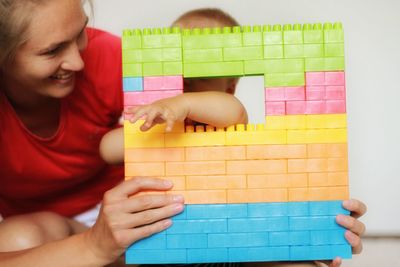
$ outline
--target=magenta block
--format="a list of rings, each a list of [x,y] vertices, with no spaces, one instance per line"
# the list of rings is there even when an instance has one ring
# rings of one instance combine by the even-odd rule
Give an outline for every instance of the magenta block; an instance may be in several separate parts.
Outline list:
[[[325,98],[326,93],[325,90],[325,86],[307,86],[306,89],[306,100],[324,100]]]
[[[340,71],[336,72],[326,72],[325,75],[325,85],[345,85],[345,73],[343,72],[339,72]]]
[[[325,83],[325,72],[306,72],[306,84],[307,86],[316,85],[324,85]]]
[[[182,90],[166,90],[164,91],[155,91],[133,92],[125,92],[124,95],[124,106],[133,106],[149,104],[160,99],[171,97],[181,94],[182,94]]]
[[[325,95],[326,93],[325,99],[328,100],[345,100],[346,95],[345,90],[345,86],[326,86],[326,90]]]
[[[327,100],[326,103],[326,113],[331,114],[347,113],[346,112],[346,104],[345,100]]]
[[[305,88],[303,87],[285,87],[285,99],[286,101],[301,100],[305,100]]]
[[[284,101],[280,102],[274,101],[272,102],[266,102],[266,108],[265,106],[266,115],[285,115],[286,111],[285,107],[285,103]]]
[[[318,101],[307,101],[306,104],[306,114],[325,114],[326,112],[325,113],[326,107],[325,109],[326,104],[324,100],[320,100]]]
[[[302,114],[306,114],[306,101],[287,101],[286,104],[286,114],[291,115]]]
[[[144,86],[144,91],[150,91],[157,90],[155,91],[168,90],[183,90],[183,76],[155,76],[151,77],[144,77],[144,81],[143,82]]]
[[[270,88],[265,88],[265,101],[285,101],[285,87],[272,87]]]

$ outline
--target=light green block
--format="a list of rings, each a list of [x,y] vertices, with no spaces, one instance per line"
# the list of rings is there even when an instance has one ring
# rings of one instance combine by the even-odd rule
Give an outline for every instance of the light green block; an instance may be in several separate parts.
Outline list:
[[[142,46],[142,39],[141,35],[135,35],[133,36],[123,36],[122,39],[122,48],[123,50],[128,49],[134,49],[141,48]]]
[[[123,64],[123,77],[138,77],[143,76],[142,64],[141,63],[137,63],[135,64]]]
[[[330,23],[325,23],[324,26],[324,42],[327,43],[343,43],[344,41],[344,34],[341,23],[336,23],[333,25]]]
[[[143,62],[142,49],[132,49],[128,50],[123,50],[122,53],[122,62],[125,63],[136,63]]]
[[[328,43],[326,44],[325,45],[325,54],[324,52],[325,57],[344,57],[344,43]]]
[[[147,62],[143,63],[143,76],[162,76],[163,74],[163,63],[161,62],[155,62],[149,63],[151,62]]]
[[[224,48],[223,51],[223,57],[224,61],[229,61],[248,60],[252,60],[263,59],[263,50],[262,46],[253,46],[249,47],[238,47]]]
[[[345,61],[344,57],[326,57],[325,60],[325,71],[344,71],[345,69]]]
[[[244,74],[243,66],[243,62],[219,62],[215,63],[190,63],[184,64],[184,77],[220,77],[239,76],[243,76]]]
[[[263,32],[263,44],[266,45],[272,45],[283,44],[283,35],[282,31],[265,31],[267,32]]]
[[[299,30],[284,30],[283,33],[283,40],[284,44],[303,44],[303,31]]]
[[[160,48],[155,48],[151,49],[142,49],[142,58],[143,62],[161,62],[163,57],[162,49]]]
[[[284,56],[284,52],[283,45],[265,45],[264,48],[264,58],[267,59],[276,59],[283,58]]]
[[[292,87],[297,86],[304,86],[305,84],[305,73],[303,72],[301,73],[286,73],[285,76],[285,86],[288,86]]]
[[[260,75],[265,73],[265,64],[264,60],[251,60],[247,61],[244,61],[244,74],[247,75]]]
[[[197,49],[218,48],[222,48],[224,43],[222,36],[223,38],[223,36],[219,34],[208,34],[204,35],[192,35],[186,36],[184,35],[182,40],[182,44],[184,51],[187,49]]]
[[[316,58],[306,58],[305,61],[305,71],[308,72],[324,71],[325,69],[325,59],[322,57],[318,57]]]
[[[223,61],[223,49],[221,48],[214,48],[212,49],[184,49],[183,52],[183,59],[184,63],[190,63],[209,62],[218,62]]]
[[[183,73],[183,65],[181,61],[177,62],[163,62],[163,75],[182,75]]]
[[[142,48],[162,48],[163,46],[161,29],[157,28],[153,29],[148,29],[148,28],[143,30],[142,39]]]
[[[262,32],[244,32],[242,33],[243,37],[243,46],[259,46],[263,44],[262,37]]]
[[[162,61],[182,61],[182,49],[180,48],[163,48],[162,53]]]
[[[304,51],[303,44],[286,44],[288,45],[284,45],[284,57],[287,58],[303,58],[304,56]]]
[[[324,57],[320,58],[306,58],[305,61],[305,69],[307,72],[314,71],[342,71],[346,68],[345,67],[344,57]]]
[[[266,60],[265,63],[265,73],[295,73],[304,72],[305,69],[304,64],[304,59],[286,59]]]
[[[304,53],[304,57],[324,57],[324,45],[322,44],[305,44],[303,45]]]
[[[286,86],[285,81],[286,81],[284,73],[266,73],[264,76],[264,87],[279,87]]]

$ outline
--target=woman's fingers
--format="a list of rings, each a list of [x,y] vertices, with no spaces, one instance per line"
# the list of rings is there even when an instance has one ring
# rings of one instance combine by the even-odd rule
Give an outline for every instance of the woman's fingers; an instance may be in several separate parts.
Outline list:
[[[358,200],[354,199],[350,199],[352,200],[346,200],[342,202],[343,207],[351,212],[351,216],[358,218],[362,216],[366,213],[367,209],[366,205],[362,202]]]
[[[337,214],[336,221],[337,223],[342,226],[359,236],[363,235],[365,231],[365,225],[361,222],[353,217],[341,214],[339,214],[338,216]]]
[[[135,194],[141,191],[148,190],[162,191],[169,190],[174,185],[171,181],[154,178],[145,177],[145,178],[139,177],[135,178],[132,178],[121,183],[112,189],[106,192],[104,196],[104,202],[111,203],[127,199],[131,195]]]
[[[171,195],[159,194],[161,195],[153,194],[155,195],[149,194],[145,194],[147,195],[143,195],[130,198],[122,202],[120,210],[123,212],[132,213],[140,212],[141,211],[150,209],[154,209],[175,203],[180,203],[181,205],[184,201],[183,196],[179,195]]]
[[[357,235],[350,231],[346,231],[345,234],[346,239],[347,239],[350,244],[352,248],[352,253],[355,254],[360,254],[362,250],[363,249],[361,240],[360,236]]]

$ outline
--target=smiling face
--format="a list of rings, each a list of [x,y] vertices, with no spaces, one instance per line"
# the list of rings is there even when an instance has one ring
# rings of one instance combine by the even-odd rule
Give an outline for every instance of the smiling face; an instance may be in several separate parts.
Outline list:
[[[11,97],[16,96],[22,96],[26,99],[32,99],[40,97],[61,98],[69,94],[74,88],[76,73],[84,68],[84,64],[79,53],[87,46],[87,38],[85,28],[87,21],[87,17],[83,9],[81,0],[59,0],[55,1],[47,1],[34,7],[32,20],[29,24],[27,32],[27,41],[20,46],[16,51],[14,59],[6,64],[3,70],[3,84],[4,88]]]

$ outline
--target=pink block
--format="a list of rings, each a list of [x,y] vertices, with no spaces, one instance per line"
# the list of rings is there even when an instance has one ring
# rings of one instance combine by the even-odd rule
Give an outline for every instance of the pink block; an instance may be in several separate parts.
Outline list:
[[[303,87],[285,87],[285,99],[286,101],[299,100],[305,100],[305,88]]]
[[[325,83],[325,72],[306,72],[306,84],[307,86],[314,85],[324,85]]]
[[[165,90],[178,90],[182,89],[183,91],[183,76],[154,76],[152,77],[144,77],[143,85],[144,87],[144,91],[149,91],[158,90],[156,91]]]
[[[285,99],[285,88],[283,87],[275,87],[273,88],[265,88],[265,101],[284,101]]]
[[[333,114],[346,113],[346,101],[344,100],[327,100],[326,103],[326,113],[329,114]]]
[[[283,102],[272,101],[274,102],[266,102],[265,109],[266,115],[285,115],[285,110],[286,112],[285,106],[285,102],[281,101]]]
[[[326,94],[325,99],[328,100],[344,100],[346,97],[345,86],[326,86]]]
[[[323,86],[307,86],[306,89],[306,100],[324,100],[325,98],[325,87]]]
[[[286,114],[291,115],[302,114],[306,114],[306,101],[287,101],[286,104]]]
[[[345,85],[345,73],[343,72],[326,72],[325,75],[325,85]]]
[[[132,106],[149,104],[160,99],[171,97],[181,94],[182,94],[182,90],[169,90],[167,91],[156,91],[134,92],[125,92],[124,95],[124,106]]]
[[[325,114],[326,106],[324,99],[319,101],[307,101],[306,106],[306,114]]]

